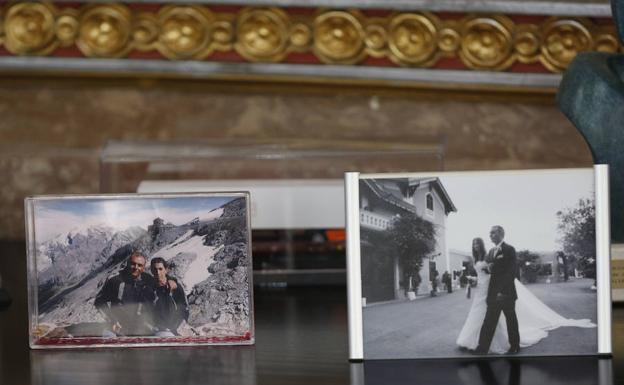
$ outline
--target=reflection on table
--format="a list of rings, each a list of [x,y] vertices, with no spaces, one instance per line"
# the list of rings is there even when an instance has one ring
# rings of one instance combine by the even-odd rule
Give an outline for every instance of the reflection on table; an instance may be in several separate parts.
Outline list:
[[[479,384],[502,385],[546,384],[551,385],[613,385],[612,362],[611,358],[585,357],[536,357],[534,358],[509,358],[461,360],[455,359],[415,360],[382,360],[351,364],[351,385],[404,384],[450,384],[473,385]]]
[[[158,348],[142,348],[124,349],[114,348],[95,350],[31,351],[30,355],[31,381],[32,385],[55,384],[98,384],[130,383],[138,385],[212,383],[250,385],[256,385],[256,375],[255,348],[251,346],[206,346],[202,347]]]

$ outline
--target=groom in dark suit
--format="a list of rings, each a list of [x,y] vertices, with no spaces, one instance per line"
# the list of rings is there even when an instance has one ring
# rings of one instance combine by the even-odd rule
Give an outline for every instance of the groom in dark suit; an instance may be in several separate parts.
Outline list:
[[[490,268],[491,276],[486,300],[487,308],[485,318],[480,332],[478,348],[474,351],[478,354],[487,354],[501,313],[505,315],[510,346],[508,354],[517,354],[520,348],[519,344],[520,340],[518,326],[518,322],[515,310],[515,303],[517,296],[514,281],[517,269],[516,260],[516,252],[514,247],[503,242],[504,236],[504,229],[500,226],[493,226],[490,232],[490,239],[496,245],[488,253],[487,258]]]

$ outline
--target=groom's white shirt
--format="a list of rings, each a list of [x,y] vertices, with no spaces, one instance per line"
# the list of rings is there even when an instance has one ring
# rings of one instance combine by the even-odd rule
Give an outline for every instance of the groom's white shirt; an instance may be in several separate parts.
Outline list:
[[[501,247],[504,242],[504,241],[499,242],[501,243],[496,244],[492,250],[491,249],[492,254],[492,258],[496,258],[496,254],[497,254],[500,249],[501,251]]]

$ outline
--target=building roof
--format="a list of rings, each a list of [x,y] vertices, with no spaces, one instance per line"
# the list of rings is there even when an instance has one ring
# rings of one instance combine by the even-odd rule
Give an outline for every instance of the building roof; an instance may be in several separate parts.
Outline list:
[[[445,207],[445,213],[447,214],[451,212],[457,212],[457,209],[451,199],[438,177],[431,177],[427,178],[409,178],[409,187],[415,188],[421,185],[426,184],[430,184],[433,188],[437,190],[438,194],[442,200]]]
[[[416,209],[413,205],[408,203],[397,197],[390,192],[385,191],[374,179],[363,179],[362,182],[369,187],[374,194],[380,199],[392,205],[400,208],[404,210],[409,212],[416,213]]]
[[[457,209],[451,199],[438,177],[432,177],[430,178],[411,178],[408,180],[407,187],[415,189],[420,186],[428,184],[435,190],[442,201],[445,208],[445,214],[447,215],[451,212],[457,212]],[[392,205],[409,212],[416,213],[416,207],[393,194],[392,192],[387,191],[374,179],[363,179],[362,182],[364,182],[378,198]]]

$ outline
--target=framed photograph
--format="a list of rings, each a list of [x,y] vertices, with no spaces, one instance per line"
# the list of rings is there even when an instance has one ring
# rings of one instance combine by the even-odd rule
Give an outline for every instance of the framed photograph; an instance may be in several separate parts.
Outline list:
[[[31,197],[25,199],[28,267],[29,326],[31,348],[212,344],[254,344],[251,247],[250,243],[249,196],[246,192],[230,193],[148,194],[78,196],[49,196]]]
[[[543,356],[611,354],[611,298],[609,268],[608,166],[599,165],[588,169],[380,174],[346,173],[346,186],[350,359],[410,359],[506,355]]]

